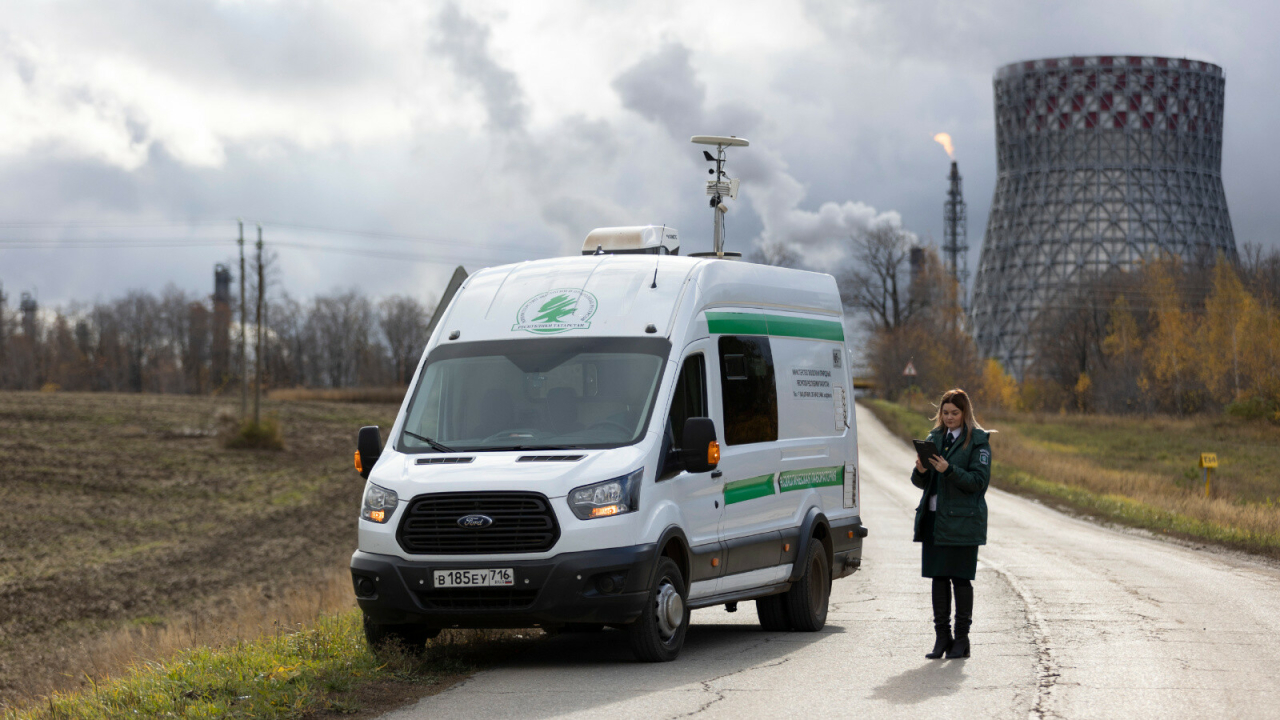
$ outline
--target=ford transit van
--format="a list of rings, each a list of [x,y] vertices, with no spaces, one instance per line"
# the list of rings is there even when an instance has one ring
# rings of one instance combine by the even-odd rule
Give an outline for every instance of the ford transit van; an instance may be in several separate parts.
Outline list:
[[[362,428],[355,463],[367,480],[351,574],[370,643],[392,638],[416,646],[447,628],[620,628],[642,661],[672,661],[681,649],[693,609],[754,600],[760,624],[768,630],[817,631],[825,624],[831,582],[859,568],[864,530],[859,511],[857,444],[842,307],[832,276],[750,263],[669,255],[672,229],[634,228],[592,233],[583,256],[542,260],[486,269],[467,278],[440,317],[384,446],[378,428]]]

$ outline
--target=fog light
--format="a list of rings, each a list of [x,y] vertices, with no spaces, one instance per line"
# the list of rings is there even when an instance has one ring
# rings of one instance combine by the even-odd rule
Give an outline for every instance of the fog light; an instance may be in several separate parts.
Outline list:
[[[594,581],[599,592],[603,594],[614,594],[619,593],[624,589],[627,574],[625,571],[597,575]]]
[[[361,576],[357,576],[354,580],[355,591],[358,597],[373,597],[376,593],[376,589],[374,584],[369,578]]]

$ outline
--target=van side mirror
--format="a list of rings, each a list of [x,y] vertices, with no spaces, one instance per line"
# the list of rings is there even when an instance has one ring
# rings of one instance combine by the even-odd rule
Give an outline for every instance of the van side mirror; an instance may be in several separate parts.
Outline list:
[[[702,417],[691,417],[686,419],[683,429],[681,456],[686,471],[692,473],[700,473],[714,470],[718,464],[720,453],[714,422],[710,418]]]
[[[382,443],[379,426],[365,426],[360,429],[358,434],[357,449],[355,455],[355,467],[362,477],[367,479],[372,468],[382,453]]]

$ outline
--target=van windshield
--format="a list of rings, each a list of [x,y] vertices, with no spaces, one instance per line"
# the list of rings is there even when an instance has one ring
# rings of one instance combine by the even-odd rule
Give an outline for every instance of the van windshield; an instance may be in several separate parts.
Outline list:
[[[428,439],[458,451],[530,449],[607,448],[633,444],[643,435],[671,345],[662,338],[530,338],[517,340],[452,344],[433,350],[413,392],[396,449],[408,453],[434,452]]]

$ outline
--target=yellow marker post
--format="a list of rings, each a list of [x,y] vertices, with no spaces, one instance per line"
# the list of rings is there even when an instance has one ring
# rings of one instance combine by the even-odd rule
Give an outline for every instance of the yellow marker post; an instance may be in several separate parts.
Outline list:
[[[1205,497],[1208,498],[1210,493],[1211,470],[1218,468],[1218,461],[1215,453],[1202,453],[1200,457],[1199,466],[1203,471],[1205,487]]]

